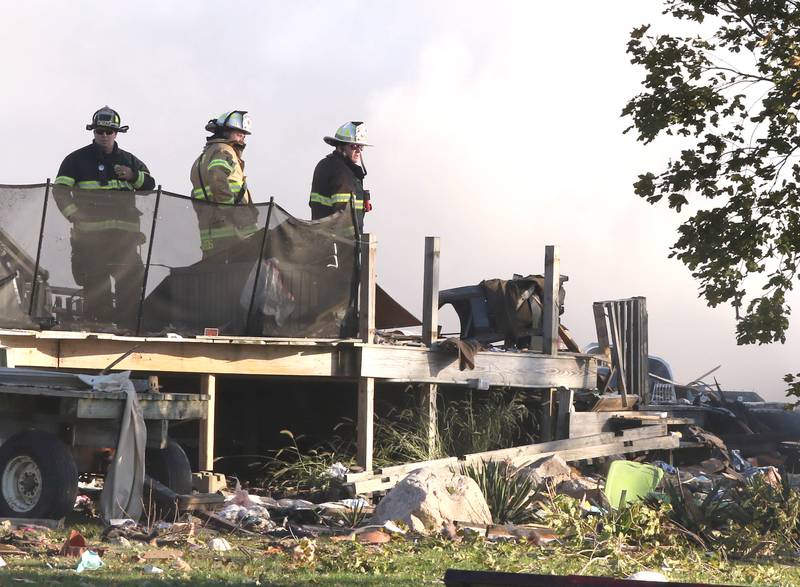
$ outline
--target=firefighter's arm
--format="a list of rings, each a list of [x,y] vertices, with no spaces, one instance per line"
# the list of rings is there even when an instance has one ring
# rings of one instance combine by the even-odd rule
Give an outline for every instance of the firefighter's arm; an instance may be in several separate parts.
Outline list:
[[[132,156],[132,164],[131,168],[132,176],[129,180],[135,190],[152,190],[155,186],[155,180],[151,175],[146,165],[140,160],[134,156]]]
[[[53,197],[60,211],[67,219],[74,220],[74,215],[77,213],[78,209],[73,196],[72,190],[76,183],[74,166],[70,157],[66,157],[62,163],[53,184]]]
[[[212,200],[218,203],[233,203],[235,195],[231,191],[228,181],[228,177],[234,171],[234,161],[230,154],[220,150],[210,153],[207,157],[205,164],[205,175],[204,180],[212,195]]]

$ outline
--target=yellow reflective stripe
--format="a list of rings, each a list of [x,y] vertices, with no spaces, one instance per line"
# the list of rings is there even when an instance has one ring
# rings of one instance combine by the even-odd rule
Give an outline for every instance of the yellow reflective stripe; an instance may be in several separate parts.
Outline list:
[[[342,203],[346,203],[350,202],[351,197],[351,193],[338,193],[330,195],[330,199],[333,204]]]
[[[133,184],[134,189],[136,189],[140,188],[143,184],[144,183],[146,174],[142,171],[139,171],[136,179]]]
[[[62,209],[62,214],[67,218],[73,214],[78,210],[78,208],[74,203],[70,203]]]
[[[221,159],[214,159],[209,162],[207,169],[211,169],[215,167],[220,167],[231,173],[233,172],[233,168],[227,160]]]
[[[322,195],[318,193],[312,192],[310,195],[310,203],[317,203],[322,205],[331,207],[337,204],[345,204],[350,202],[351,197],[351,193],[340,193],[334,194],[330,197]],[[363,200],[355,198],[354,208],[357,210],[363,210],[364,207]]]
[[[116,229],[131,232],[139,232],[139,223],[117,220],[105,220],[107,221],[87,222],[79,222],[75,224],[76,229],[87,232],[92,232]]]
[[[106,185],[102,185],[97,181],[81,181],[77,182],[77,187],[80,189],[95,190],[111,190],[115,189],[120,190],[133,190],[132,186],[129,182],[113,179],[115,180],[109,180]]]
[[[54,184],[59,185],[63,185],[71,187],[75,184],[75,179],[69,176],[59,176],[54,179]]]
[[[213,228],[203,229],[201,232],[201,240],[205,242],[217,239],[234,237],[245,238],[250,236],[258,231],[258,227],[255,223],[241,228],[238,228],[234,226],[225,226],[217,228]],[[203,248],[212,248],[212,246]]]
[[[333,206],[330,198],[326,196],[322,195],[318,193],[312,192],[310,195],[310,203],[317,203],[326,206]]]

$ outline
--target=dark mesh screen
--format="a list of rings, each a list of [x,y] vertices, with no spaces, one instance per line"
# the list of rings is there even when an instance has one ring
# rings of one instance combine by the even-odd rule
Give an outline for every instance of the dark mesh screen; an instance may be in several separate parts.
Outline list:
[[[98,331],[122,334],[195,336],[212,327],[222,335],[301,337],[345,337],[356,333],[357,248],[352,215],[349,208],[317,222],[296,219],[276,204],[229,206],[200,202],[172,193],[49,189],[44,227],[40,234],[46,185],[30,186],[0,186],[0,318],[0,327]],[[211,248],[199,237],[198,216],[204,214],[225,219],[220,226],[237,226],[235,237],[217,239]],[[31,305],[31,285],[40,241],[39,282]]]

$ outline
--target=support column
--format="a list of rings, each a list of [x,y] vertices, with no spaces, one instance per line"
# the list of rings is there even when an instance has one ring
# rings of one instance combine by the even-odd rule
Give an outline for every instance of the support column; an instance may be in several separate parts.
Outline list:
[[[422,339],[425,345],[429,347],[438,339],[439,276],[440,241],[439,237],[426,237],[425,244],[423,293],[423,316]],[[438,384],[424,383],[421,387],[421,421],[425,429],[429,458],[434,458],[438,436],[437,415],[437,402]]]
[[[558,332],[559,320],[560,261],[558,248],[553,245],[547,245],[545,253],[545,281],[543,307],[543,353],[550,355],[556,355],[559,336]]]
[[[569,432],[570,414],[574,411],[573,404],[574,391],[570,389],[559,388],[557,392],[558,404],[558,409],[556,423],[556,440],[560,440],[569,438]]]
[[[209,397],[207,404],[207,415],[206,419],[200,422],[199,452],[199,460],[198,467],[200,471],[214,471],[214,446],[215,416],[216,376],[208,373],[201,376],[201,393]]]
[[[374,418],[374,378],[363,377],[359,379],[358,388],[358,409],[357,432],[357,464],[366,471],[371,471],[373,464]]]
[[[376,250],[377,241],[374,235],[363,234],[361,238],[361,258],[362,262],[360,278],[359,319],[359,335],[363,343],[371,344],[374,342],[375,330]],[[358,383],[357,449],[357,464],[366,471],[372,471],[374,431],[374,378],[360,377]]]

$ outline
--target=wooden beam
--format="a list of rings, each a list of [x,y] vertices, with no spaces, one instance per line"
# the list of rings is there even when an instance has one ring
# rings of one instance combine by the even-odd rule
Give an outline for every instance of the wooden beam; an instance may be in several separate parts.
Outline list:
[[[208,373],[201,376],[201,393],[208,396],[208,402],[206,419],[200,421],[199,452],[199,470],[204,471],[214,471],[215,412],[216,390],[216,376]]]
[[[543,350],[545,354],[556,356],[559,336],[558,328],[559,320],[560,261],[558,247],[549,244],[545,250],[545,279],[543,309],[543,335],[544,339]]]
[[[572,389],[596,389],[597,366],[596,359],[588,355],[560,354],[556,356],[549,356],[538,353],[512,353],[482,352],[476,353],[475,369],[460,371],[457,356],[441,351],[435,351],[417,347],[393,347],[389,345],[362,345],[361,350],[361,375],[400,382],[413,382],[470,385],[479,379],[493,386],[502,386],[532,388],[566,387]]]
[[[678,448],[680,441],[679,434],[668,434],[666,424],[658,426],[650,426],[613,433],[605,433],[585,438],[562,440],[465,455],[464,460],[446,459],[408,464],[382,469],[376,474],[361,473],[347,476],[347,483],[352,486],[357,494],[384,491],[393,487],[413,470],[424,467],[457,469],[461,464],[477,464],[484,461],[509,461],[515,466],[519,467],[557,454],[567,462],[612,455],[654,450]]]
[[[485,460],[504,460],[515,461],[529,457],[533,460],[537,460],[543,456],[568,451],[577,451],[597,446],[663,437],[668,435],[666,423],[662,425],[642,427],[615,432],[605,432],[586,437],[557,440],[548,442],[470,454],[464,456],[465,463],[473,463]]]
[[[425,244],[423,298],[423,324],[422,337],[424,345],[429,346],[438,338],[439,276],[440,239],[436,237],[425,237]]]
[[[604,432],[615,430],[619,425],[621,420],[627,420],[640,421],[646,423],[653,422],[657,424],[666,422],[667,412],[624,411],[617,412],[578,412],[570,414],[570,438],[589,436]]]
[[[363,342],[372,343],[374,339],[375,329],[375,314],[376,256],[377,240],[373,234],[363,234],[361,242],[361,261],[359,315],[359,336]]]
[[[374,378],[363,377],[359,379],[358,388],[357,443],[357,464],[367,471],[372,470],[374,431]]]
[[[214,373],[218,374],[341,377],[357,377],[357,352],[349,345],[311,342],[307,344],[287,343],[267,344],[226,342],[221,344],[206,340],[135,339],[129,340],[115,338],[57,339],[31,336],[0,336],[0,343],[5,345],[19,367],[44,367],[90,371],[103,369],[134,346],[139,346],[115,366],[115,370],[125,370],[151,372]]]

